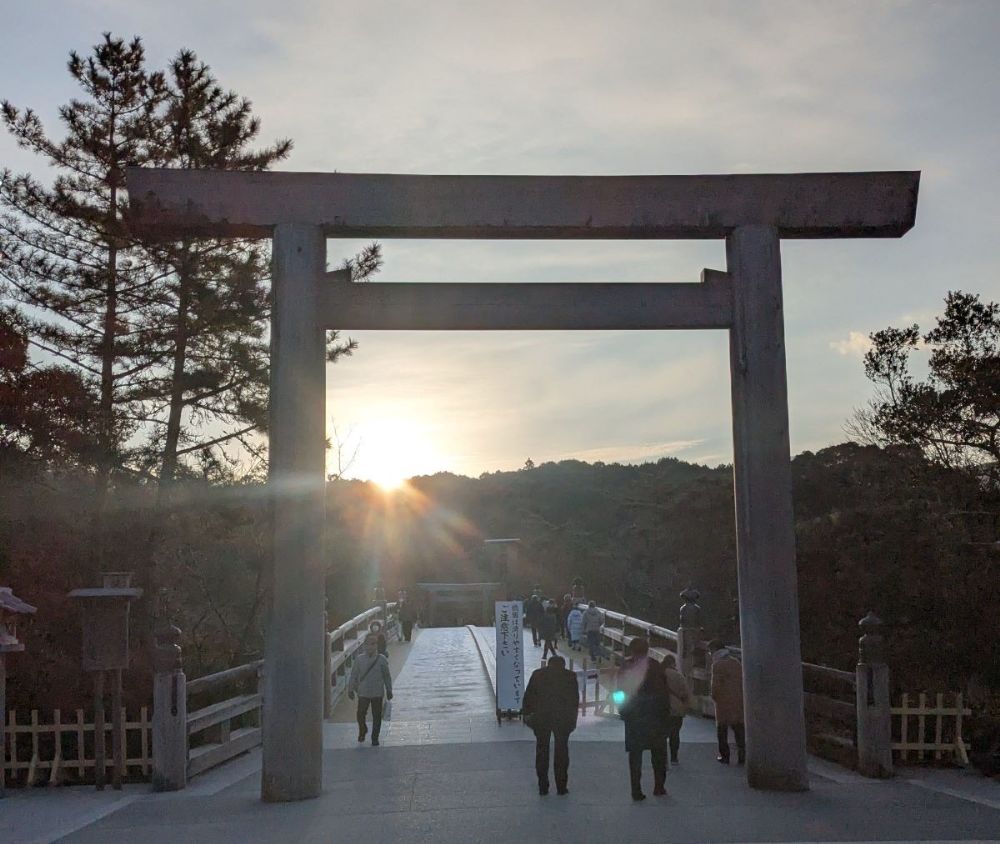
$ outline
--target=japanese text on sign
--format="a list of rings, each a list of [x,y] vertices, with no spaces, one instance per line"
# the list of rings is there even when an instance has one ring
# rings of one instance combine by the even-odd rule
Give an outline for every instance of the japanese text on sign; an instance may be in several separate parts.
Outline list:
[[[510,602],[496,602],[495,607],[496,639],[496,694],[498,710],[505,712],[521,712],[524,684],[523,623],[522,604],[518,600]]]

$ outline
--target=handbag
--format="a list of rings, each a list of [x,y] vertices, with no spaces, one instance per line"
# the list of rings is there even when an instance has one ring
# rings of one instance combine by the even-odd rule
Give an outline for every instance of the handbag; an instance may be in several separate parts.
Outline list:
[[[383,720],[390,721],[392,720],[392,700],[389,700],[384,703],[383,708],[383,715],[382,713]]]

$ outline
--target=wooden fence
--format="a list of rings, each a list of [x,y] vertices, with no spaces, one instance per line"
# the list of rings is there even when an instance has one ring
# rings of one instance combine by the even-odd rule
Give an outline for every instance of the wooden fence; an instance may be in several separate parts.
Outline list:
[[[4,766],[7,786],[52,785],[93,781],[95,772],[94,723],[87,720],[83,709],[76,709],[73,720],[63,720],[61,711],[56,709],[48,720],[40,717],[38,710],[31,710],[28,719],[21,719],[15,710],[8,711],[5,725],[7,756]],[[147,779],[152,765],[151,742],[151,722],[147,707],[141,707],[138,720],[128,720],[124,708],[119,717],[124,719],[126,760],[126,769],[134,778]],[[110,717],[105,726],[105,741],[109,741],[113,723]],[[105,765],[109,770],[114,764],[113,758],[106,758]]]
[[[924,761],[932,755],[934,760],[940,760],[946,756],[968,766],[967,750],[962,731],[964,719],[971,715],[971,710],[965,707],[962,693],[945,694],[937,693],[931,703],[926,693],[920,693],[914,706],[911,694],[902,694],[899,706],[892,706],[894,721],[893,735],[899,739],[893,741],[892,748],[904,765],[914,755],[917,761]],[[952,705],[945,705],[950,697]]]

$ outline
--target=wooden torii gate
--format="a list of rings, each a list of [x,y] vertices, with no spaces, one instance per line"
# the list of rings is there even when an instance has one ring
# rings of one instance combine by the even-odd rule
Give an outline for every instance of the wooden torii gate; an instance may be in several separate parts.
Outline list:
[[[273,285],[269,484],[274,505],[273,574],[265,652],[262,799],[281,802],[318,796],[322,783],[325,418],[325,329],[471,330],[564,329],[724,329],[729,330],[740,617],[744,665],[748,783],[755,788],[804,791],[807,782],[794,530],[792,508],[780,256],[781,238],[900,237],[914,225],[920,172],[879,172],[751,175],[583,177],[567,176],[441,176],[129,169],[127,183],[135,221],[153,235],[273,238]],[[725,239],[727,271],[704,270],[700,283],[352,284],[343,272],[326,272],[327,237],[530,239]]]

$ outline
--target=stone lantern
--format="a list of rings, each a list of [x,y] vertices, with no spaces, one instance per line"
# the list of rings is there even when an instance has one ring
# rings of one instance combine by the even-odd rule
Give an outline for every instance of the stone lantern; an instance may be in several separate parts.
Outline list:
[[[693,670],[695,666],[695,649],[705,636],[702,625],[702,611],[700,606],[697,602],[700,598],[699,590],[689,587],[678,595],[684,601],[679,612],[679,625],[677,633],[677,653],[678,667],[689,682],[693,682]]]
[[[108,572],[103,574],[103,585],[99,588],[87,588],[70,591],[69,597],[80,600],[82,616],[82,669],[94,673],[95,743],[95,782],[98,790],[103,790],[105,782],[105,741],[104,692],[105,672],[113,671],[112,702],[112,724],[113,786],[120,790],[125,767],[124,720],[122,716],[122,671],[129,666],[129,645],[128,628],[130,603],[142,595],[142,590],[131,586],[131,572]]]
[[[22,615],[33,615],[37,608],[16,597],[10,587],[0,587],[0,797],[4,795],[5,779],[4,763],[6,756],[6,653],[24,651],[24,645],[17,639],[17,618]]]

